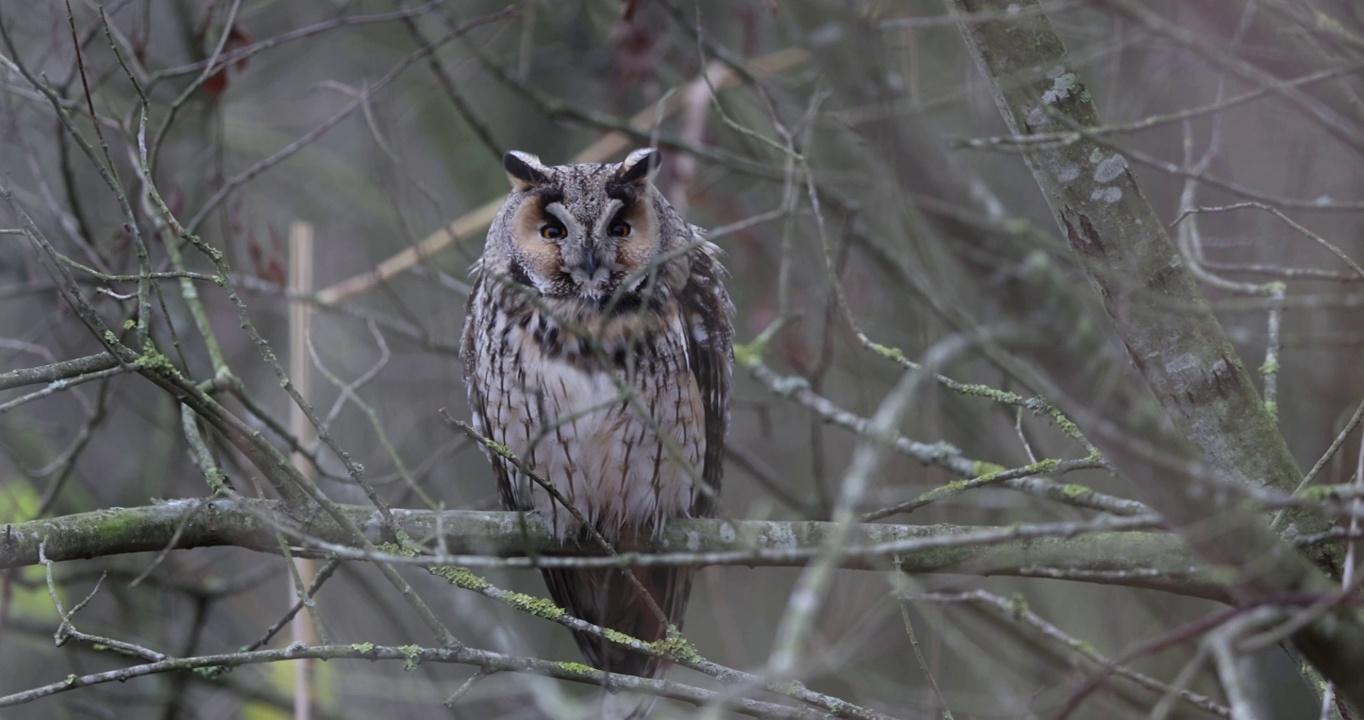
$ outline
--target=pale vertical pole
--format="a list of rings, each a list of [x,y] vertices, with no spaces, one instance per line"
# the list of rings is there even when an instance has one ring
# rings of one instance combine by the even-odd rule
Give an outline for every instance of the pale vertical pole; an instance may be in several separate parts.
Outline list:
[[[313,309],[310,303],[299,299],[313,293],[313,248],[314,230],[312,224],[302,221],[291,223],[289,240],[288,288],[290,292],[289,313],[289,376],[301,397],[306,400],[310,398],[312,366],[308,354],[308,328]],[[311,720],[314,691],[314,666],[311,658],[294,661],[294,720]],[[312,447],[316,438],[315,430],[298,404],[290,404],[290,426],[301,447]],[[308,610],[304,609],[293,616],[290,624],[292,641],[312,646],[316,641]],[[305,588],[311,584],[314,573],[314,561],[306,558],[293,558],[297,574]],[[300,472],[312,479],[312,466],[300,453],[293,453],[292,462]],[[291,580],[288,594],[290,607],[298,600],[298,592]]]

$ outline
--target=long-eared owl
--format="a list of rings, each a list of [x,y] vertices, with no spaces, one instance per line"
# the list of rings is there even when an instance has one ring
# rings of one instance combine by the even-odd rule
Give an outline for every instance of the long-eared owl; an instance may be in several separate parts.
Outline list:
[[[511,151],[503,159],[512,190],[492,223],[468,303],[461,355],[476,430],[510,450],[527,470],[554,487],[573,511],[502,456],[488,454],[506,509],[537,512],[560,538],[583,542],[582,517],[622,551],[637,547],[640,540],[659,533],[670,518],[711,516],[720,485],[732,368],[732,307],[723,283],[718,249],[682,218],[650,181],[660,162],[656,149],[635,150],[622,163],[546,166],[534,155]],[[680,567],[639,567],[632,569],[543,569],[551,597],[575,617],[649,641],[665,638],[668,623],[681,627],[695,569]],[[575,639],[588,661],[604,671],[653,677],[663,669],[658,659],[576,632]],[[651,595],[665,619],[640,594],[640,586]]]

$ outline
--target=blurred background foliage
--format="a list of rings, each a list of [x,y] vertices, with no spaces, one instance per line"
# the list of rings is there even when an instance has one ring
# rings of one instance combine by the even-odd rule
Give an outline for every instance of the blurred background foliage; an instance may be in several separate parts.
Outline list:
[[[828,267],[835,266],[852,314],[871,340],[915,358],[949,334],[984,328],[1022,344],[1106,333],[1101,313],[1017,153],[965,148],[963,140],[1005,134],[986,87],[940,2],[925,0],[520,0],[512,13],[445,45],[380,86],[397,64],[459,23],[504,9],[506,2],[135,0],[103,3],[111,24],[148,79],[152,129],[195,78],[221,38],[228,52],[343,18],[371,17],[277,44],[219,71],[188,95],[159,147],[155,179],[172,210],[187,223],[224,187],[235,187],[196,229],[242,277],[252,319],[282,354],[288,308],[282,292],[291,222],[314,224],[319,288],[364,272],[505,192],[499,153],[516,148],[564,163],[633,115],[675,99],[713,61],[742,65],[796,52],[780,72],[742,79],[700,107],[700,125],[675,112],[630,139],[666,150],[659,186],[702,227],[764,219],[721,236],[744,343],[785,317],[763,360],[857,415],[869,416],[903,369],[859,345],[836,303]],[[426,497],[446,508],[495,508],[494,486],[483,457],[440,420],[438,409],[466,417],[457,347],[469,268],[483,244],[478,233],[424,259],[418,267],[317,313],[311,339],[326,370],[349,382],[386,359],[360,393]],[[183,444],[176,402],[136,376],[118,376],[0,414],[0,521],[118,506],[206,494]],[[1178,218],[1183,179],[1133,159],[1135,153],[1183,166],[1186,137],[1196,157],[1219,127],[1220,151],[1208,172],[1271,197],[1307,200],[1291,216],[1358,259],[1364,240],[1358,204],[1364,163],[1292,104],[1270,97],[1113,137],[1161,218]],[[229,651],[254,640],[282,611],[289,584],[283,562],[239,549],[172,553],[152,569],[151,554],[65,564],[56,569],[62,593],[83,598],[103,571],[110,575],[81,624],[177,653]],[[138,264],[116,200],[19,73],[0,67],[0,181],[67,255],[121,274]],[[1106,123],[1122,124],[1198,107],[1257,87],[1190,46],[1099,1],[1045,3]],[[926,660],[956,717],[1048,717],[1085,673],[1031,630],[979,608],[914,606],[911,613]],[[724,506],[740,518],[825,518],[856,440],[738,370]],[[1290,277],[1279,376],[1279,423],[1302,467],[1309,467],[1341,429],[1362,395],[1360,278]],[[934,717],[941,709],[912,653],[899,607],[883,574],[847,572],[841,575],[802,670],[811,687],[906,717]],[[1288,20],[1285,7],[1310,6],[1358,38],[1364,13],[1350,0],[1191,3],[1151,0],[1145,6],[1240,63],[1285,79],[1360,63],[1359,46]],[[287,666],[243,667],[224,677],[164,676],[99,687],[0,712],[3,717],[287,717]],[[1209,602],[1097,583],[942,575],[913,579],[924,588],[982,588],[1023,597],[1032,610],[1110,655],[1210,610]],[[1084,457],[1047,418],[936,387],[924,389],[900,430],[914,440],[949,443],[973,458],[1014,468],[1037,458]],[[707,568],[696,586],[686,633],[708,657],[743,669],[764,663],[797,569]],[[98,352],[22,235],[0,237],[0,368],[21,367]],[[471,668],[342,662],[322,666],[324,716],[432,718]],[[12,574],[0,644],[0,693],[120,664],[82,647],[52,648],[53,615],[39,570]],[[413,582],[461,640],[477,646],[565,660],[577,657],[566,632],[411,572]],[[1126,356],[1108,340],[1066,360],[1087,390],[1061,398],[973,350],[940,369],[956,379],[1048,398],[1104,423],[1107,412],[1153,413],[1150,407],[1111,404]],[[1335,258],[1267,213],[1251,209],[1203,217],[1204,248],[1212,263],[1343,270]],[[366,565],[345,565],[318,600],[336,642],[421,643],[426,634]],[[45,78],[72,103],[80,130],[91,137],[63,3],[2,1],[0,18],[15,46],[3,54]],[[137,94],[115,59],[93,1],[72,2],[93,98],[124,183],[132,183]],[[585,690],[506,673],[482,682],[448,714],[467,718],[555,716]],[[994,524],[1077,518],[1081,511],[1004,489],[984,488],[891,521]],[[228,361],[258,403],[282,421],[289,403],[218,288],[200,286]],[[331,430],[396,506],[421,507],[365,412],[345,404]],[[1266,344],[1265,303],[1210,286],[1205,288],[1249,368],[1260,365]],[[884,465],[866,510],[910,499],[955,477],[898,455]],[[170,348],[175,328],[192,377],[213,375],[186,308],[169,282],[152,337]],[[1264,688],[1286,717],[1316,717],[1289,659],[1278,651],[1264,655]],[[1357,74],[1309,86],[1310,97],[1357,127],[1364,123]],[[1142,717],[1155,696],[1123,686],[1081,706],[1083,717]],[[337,460],[325,457],[322,487],[337,501],[365,502]],[[1133,666],[1169,680],[1192,655],[1188,645],[1140,659]],[[1128,497],[1133,491],[1101,471],[1080,471],[1063,479]],[[1348,482],[1359,445],[1351,439],[1323,481]],[[807,164],[819,192],[818,220],[783,133]],[[97,308],[120,323],[134,304],[97,293]],[[1205,184],[1197,204],[1222,206],[1245,198]],[[533,573],[505,573],[500,584],[542,595]],[[311,399],[325,411],[341,392],[319,376]],[[305,146],[247,179],[240,174],[300,140]],[[249,472],[224,456],[237,489],[250,492]],[[364,101],[315,139],[309,136],[360,97]],[[1216,695],[1208,675],[1192,688]],[[19,224],[6,206],[0,226]]]

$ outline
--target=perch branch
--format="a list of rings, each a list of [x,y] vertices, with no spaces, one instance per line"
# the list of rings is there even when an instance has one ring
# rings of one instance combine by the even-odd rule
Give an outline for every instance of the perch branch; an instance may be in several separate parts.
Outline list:
[[[1110,518],[1098,521],[1005,527],[857,524],[839,566],[850,569],[888,569],[893,554],[904,572],[1029,576],[1041,569],[1061,570],[1076,578],[1094,578],[1103,583],[1161,589],[1193,596],[1224,600],[1226,591],[1201,570],[1176,537],[1160,532],[1135,531],[1150,522],[1142,518]],[[275,529],[300,540],[294,554],[319,557],[338,550],[354,558],[366,557],[359,541],[329,514],[315,510],[306,515],[279,502],[236,497],[169,501],[141,507],[117,508],[0,526],[0,569],[38,564],[40,543],[48,559],[57,562],[130,553],[214,546],[234,546],[266,553],[279,553]],[[443,542],[442,555],[421,558],[434,563],[531,568],[544,562],[715,564],[750,566],[803,566],[826,542],[835,525],[828,522],[729,521],[692,519],[674,521],[658,540],[645,544],[644,551],[663,554],[631,556],[620,559],[543,557],[574,550],[557,542],[534,517],[505,512],[392,510],[393,518],[411,537],[436,547]],[[384,540],[384,520],[373,507],[338,505],[338,509],[375,544]]]

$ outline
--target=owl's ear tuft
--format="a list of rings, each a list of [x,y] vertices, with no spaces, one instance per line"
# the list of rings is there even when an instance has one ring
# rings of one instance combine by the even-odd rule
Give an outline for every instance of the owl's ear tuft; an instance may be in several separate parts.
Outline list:
[[[523,191],[538,186],[548,184],[549,180],[547,169],[535,155],[518,151],[510,151],[503,156],[503,165],[512,186],[516,191]]]
[[[642,185],[648,182],[658,170],[661,164],[661,154],[656,148],[643,148],[631,152],[621,164],[615,179],[616,183]]]

